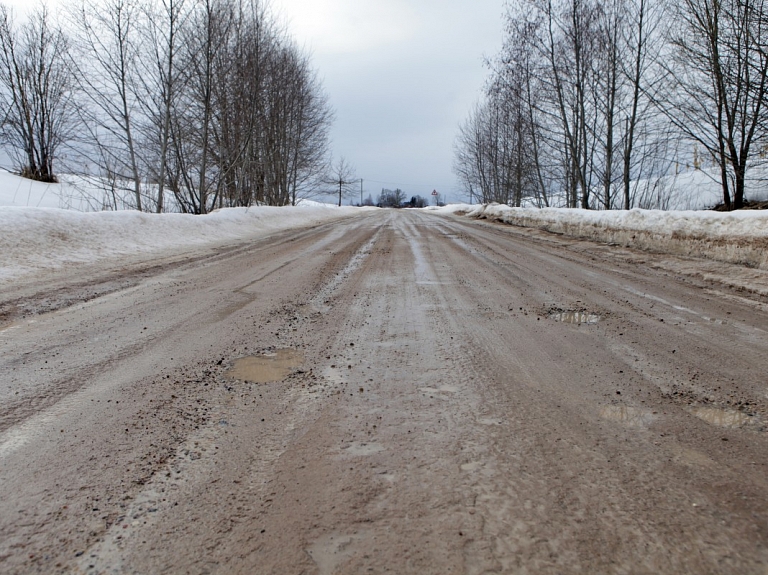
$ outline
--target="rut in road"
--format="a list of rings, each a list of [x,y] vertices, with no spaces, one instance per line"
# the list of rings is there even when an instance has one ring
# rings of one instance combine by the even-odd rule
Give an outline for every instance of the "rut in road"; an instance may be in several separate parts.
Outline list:
[[[222,256],[159,273],[128,288],[0,333],[4,374],[0,475],[6,497],[0,501],[0,568],[9,572],[359,573],[768,573],[768,499],[766,461],[768,315],[762,299],[692,275],[670,274],[669,259],[552,236],[422,213],[383,210],[359,218],[265,240]],[[256,383],[234,379],[229,372],[238,359],[278,357],[303,358],[280,382]],[[54,357],[63,364],[51,373],[43,362]]]

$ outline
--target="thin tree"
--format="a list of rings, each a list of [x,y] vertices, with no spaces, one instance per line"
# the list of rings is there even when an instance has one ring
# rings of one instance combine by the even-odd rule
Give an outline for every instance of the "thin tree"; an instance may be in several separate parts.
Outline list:
[[[109,157],[118,168],[117,175],[119,179],[131,182],[136,210],[142,211],[141,171],[135,136],[136,132],[134,121],[137,105],[138,16],[140,11],[132,0],[107,0],[97,3],[91,0],[83,0],[71,13],[70,19],[74,33],[71,54],[71,65],[80,88],[80,93],[85,95],[88,104],[79,107],[80,114],[90,131],[92,141],[103,149],[99,155]]]
[[[147,162],[157,186],[156,213],[162,213],[165,207],[165,192],[167,179],[169,146],[171,134],[171,125],[173,110],[183,78],[179,69],[178,58],[181,31],[185,24],[188,13],[185,0],[160,0],[160,3],[146,3],[143,8],[145,25],[142,29],[145,49],[142,79],[142,96],[140,100],[147,121],[145,125],[145,139],[155,152],[153,157],[148,157]]]
[[[8,8],[0,3],[0,99],[6,112],[0,133],[0,140],[15,159],[23,176],[42,181],[56,181],[54,166],[59,148],[72,137],[73,114],[72,97],[74,89],[67,63],[68,42],[64,32],[54,24],[45,5],[40,5],[33,10],[24,24],[16,25]]]
[[[349,190],[349,186],[360,182],[355,176],[355,171],[342,155],[333,166],[330,176],[327,181],[337,187],[338,193],[338,206],[341,207],[343,197]]]

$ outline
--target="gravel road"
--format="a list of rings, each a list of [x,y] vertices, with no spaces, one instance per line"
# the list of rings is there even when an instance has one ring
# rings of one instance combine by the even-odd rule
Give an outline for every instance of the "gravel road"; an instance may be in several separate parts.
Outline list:
[[[728,283],[745,269],[650,254],[521,229],[414,211],[381,210],[236,246],[124,268],[72,269],[6,290],[0,302],[0,573],[480,574],[655,573],[768,574],[768,300]]]

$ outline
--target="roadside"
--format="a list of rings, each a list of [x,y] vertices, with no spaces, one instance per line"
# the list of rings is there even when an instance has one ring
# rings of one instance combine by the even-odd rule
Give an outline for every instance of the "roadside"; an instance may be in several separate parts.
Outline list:
[[[606,211],[550,208],[517,208],[496,204],[463,205],[458,204],[439,208],[430,208],[440,213],[450,213],[478,219],[486,219],[520,227],[540,229],[551,233],[606,243],[612,246],[619,246],[673,255],[694,257],[768,270],[768,212],[761,210],[746,210],[726,213],[711,211],[610,210]]]

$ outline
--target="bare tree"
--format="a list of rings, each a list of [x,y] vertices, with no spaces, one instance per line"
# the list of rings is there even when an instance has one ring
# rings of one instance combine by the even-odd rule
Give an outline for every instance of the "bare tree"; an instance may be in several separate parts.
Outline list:
[[[157,187],[156,210],[160,214],[164,209],[172,115],[183,78],[179,66],[180,36],[188,15],[186,0],[160,0],[160,2],[144,4],[144,25],[142,29],[142,44],[146,47],[141,59],[146,63],[142,67],[142,95],[140,99],[145,117],[144,136],[147,145],[153,152],[145,158]]]
[[[174,101],[171,110],[166,177],[179,205],[186,211],[204,213],[218,207],[264,203],[272,205],[295,204],[300,195],[316,184],[326,167],[328,132],[332,116],[326,97],[307,58],[273,21],[261,3],[233,0],[206,0],[198,5],[183,32],[184,48],[178,57],[181,61],[176,77]]]
[[[215,100],[217,68],[221,63],[234,17],[231,3],[215,0],[204,0],[196,6],[190,18],[190,25],[183,30],[184,40],[183,66],[186,72],[184,87],[170,122],[169,144],[174,161],[170,180],[176,199],[183,211],[203,215],[216,207],[222,174],[215,160],[214,140]]]
[[[670,119],[692,140],[702,145],[719,163],[724,206],[728,209],[743,207],[747,167],[756,143],[765,140],[765,107],[768,84],[768,23],[765,3],[761,0],[682,0],[676,12],[678,26],[673,30],[671,41],[676,50],[673,64],[667,70],[677,82],[677,91],[668,98],[660,99],[662,107]],[[730,189],[732,180],[733,194]]]
[[[653,8],[649,0],[628,0],[628,9],[625,14],[627,21],[625,40],[627,48],[627,56],[622,64],[623,71],[628,83],[629,95],[628,109],[624,119],[624,142],[622,148],[622,209],[629,210],[632,206],[631,180],[637,161],[636,153],[640,138],[641,116],[647,116],[650,112],[650,104],[654,92],[655,82],[648,76],[650,67],[654,64],[661,47],[657,33],[664,12],[660,7]],[[640,176],[644,172],[635,170],[635,175]]]
[[[338,206],[342,206],[342,198],[352,192],[351,185],[359,183],[359,179],[355,177],[355,171],[342,155],[333,166],[330,174],[326,181],[335,186],[338,191]]]
[[[67,39],[62,30],[54,24],[46,7],[41,5],[34,9],[24,24],[16,25],[8,8],[0,3],[0,97],[5,113],[0,134],[2,141],[18,164],[22,175],[41,181],[56,181],[54,165],[59,149],[72,135],[72,101],[73,88],[70,72],[67,68]]]
[[[551,200],[569,207],[598,208],[630,207],[633,200],[632,183],[658,172],[663,163],[652,157],[663,147],[658,141],[667,136],[665,129],[653,135],[654,119],[652,96],[661,88],[651,73],[659,48],[657,27],[662,11],[648,9],[648,0],[532,0],[508,5],[505,44],[499,56],[491,62],[492,76],[481,103],[473,109],[467,122],[460,127],[457,139],[454,169],[471,197],[517,205],[530,198],[539,206],[549,206]]]
[[[81,137],[76,148],[89,165],[96,164],[104,190],[103,206],[117,209],[125,204],[120,189],[130,183],[132,207],[162,211],[170,205],[185,212],[202,214],[216,208],[264,203],[276,205],[296,204],[299,198],[322,185],[328,158],[328,132],[334,115],[307,54],[301,51],[267,9],[265,0],[162,0],[140,4],[141,0],[77,0],[78,5],[69,11],[74,43],[69,53],[63,33],[51,26],[45,9],[40,9],[25,26],[15,27],[6,8],[0,14],[0,96],[5,104],[2,135],[6,144],[16,144],[24,172],[39,178],[52,178],[52,161],[66,126],[63,105],[75,87],[79,88]]]
[[[398,188],[394,190],[384,189],[383,188],[376,204],[381,207],[398,208],[402,207],[406,201],[407,195],[400,189]]]
[[[137,77],[139,9],[132,0],[107,0],[97,3],[92,0],[83,0],[70,14],[73,37],[71,54],[71,65],[80,88],[80,93],[84,95],[87,103],[79,107],[79,112],[89,132],[90,139],[100,150],[98,156],[109,160],[110,168],[120,181],[131,182],[136,210],[142,210],[142,177],[135,136],[137,132],[133,121],[137,111]],[[105,173],[108,167],[102,164],[100,172]]]

